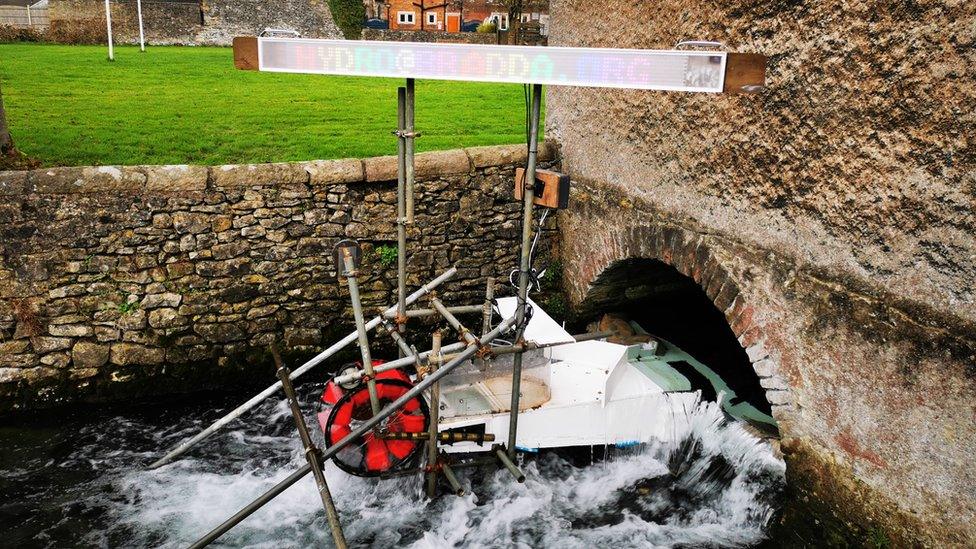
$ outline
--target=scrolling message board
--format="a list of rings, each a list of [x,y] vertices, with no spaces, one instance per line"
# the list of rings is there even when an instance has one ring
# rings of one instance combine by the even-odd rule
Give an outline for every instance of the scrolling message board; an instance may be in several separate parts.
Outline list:
[[[405,78],[623,88],[717,93],[728,90],[726,74],[731,72],[730,60],[762,56],[709,51],[644,50],[415,43],[274,38],[235,38],[235,59],[239,68],[266,71]]]

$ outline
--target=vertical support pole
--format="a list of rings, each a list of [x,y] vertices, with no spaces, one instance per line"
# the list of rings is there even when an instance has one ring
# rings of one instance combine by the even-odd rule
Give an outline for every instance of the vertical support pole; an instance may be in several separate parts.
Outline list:
[[[442,469],[445,477],[456,495],[460,496],[464,495],[464,491],[456,475],[450,465],[445,461],[442,465]]]
[[[343,549],[347,547],[338,514],[322,468],[321,455],[312,440],[300,409],[294,388],[290,378],[290,371],[284,365],[276,347],[272,345],[271,350],[277,369],[277,375],[281,382],[302,442],[306,459],[312,471],[328,520],[335,545],[339,549]]]
[[[523,194],[523,208],[521,254],[519,274],[518,299],[516,314],[516,345],[520,344],[523,337],[529,278],[531,267],[531,256],[530,258],[534,199],[534,187],[538,147],[538,134],[540,118],[542,85],[534,84],[532,90],[531,115],[528,149],[528,155]],[[519,410],[520,388],[523,354],[521,348],[514,356],[513,364],[512,395],[509,432],[507,448],[508,456],[513,459],[515,452]]]
[[[26,7],[27,14],[28,26],[31,27],[33,26],[32,23],[31,7],[29,3],[28,3]]]
[[[411,225],[414,221],[414,205],[415,151],[415,80],[410,77],[407,81],[406,92],[405,131],[407,132],[406,143],[406,222]]]
[[[342,251],[348,287],[352,304],[363,366],[366,372],[368,392],[373,415],[377,415],[380,410],[379,401],[374,379],[375,373],[373,368],[366,328],[362,310],[357,278],[357,272],[354,267],[351,252],[348,248],[343,248]]]
[[[439,382],[435,382],[431,387],[430,402],[430,422],[428,432],[429,437],[428,444],[427,463],[428,469],[426,477],[426,496],[432,499],[436,494],[438,455],[439,409]],[[428,358],[430,366],[429,374],[435,373],[442,362],[441,350],[442,338],[442,333],[438,330],[433,333],[431,353]]]
[[[105,0],[105,6],[108,42],[108,58],[110,61],[114,61],[114,50],[112,30],[111,13],[110,4],[110,0]]]
[[[139,32],[140,50],[141,52],[145,52],[145,47],[144,30],[142,13],[141,0],[137,0],[137,12]]]
[[[492,308],[494,297],[494,286],[495,282],[494,277],[489,277],[487,280],[485,301],[483,307],[483,319],[482,336],[491,330]]]
[[[396,324],[401,335],[404,331],[406,319],[406,307],[405,303],[406,289],[406,219],[407,215],[406,190],[407,159],[406,152],[407,148],[405,133],[406,129],[407,89],[399,86],[398,91],[397,131],[398,139],[398,175],[397,198],[397,239],[398,244],[397,259],[398,302]]]

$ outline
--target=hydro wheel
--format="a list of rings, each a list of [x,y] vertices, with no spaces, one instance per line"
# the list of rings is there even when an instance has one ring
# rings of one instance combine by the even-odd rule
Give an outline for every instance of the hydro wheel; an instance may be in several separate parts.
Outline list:
[[[336,465],[347,473],[359,476],[375,476],[407,468],[416,458],[424,446],[424,440],[387,440],[376,435],[375,431],[367,433],[338,452],[333,458]],[[346,393],[331,408],[324,430],[326,446],[331,447],[373,416],[367,386],[363,385]],[[380,431],[395,433],[399,432],[416,433],[427,431],[429,423],[429,408],[422,396],[417,396],[380,423]],[[414,386],[410,382],[395,379],[375,379],[381,409],[398,399]]]

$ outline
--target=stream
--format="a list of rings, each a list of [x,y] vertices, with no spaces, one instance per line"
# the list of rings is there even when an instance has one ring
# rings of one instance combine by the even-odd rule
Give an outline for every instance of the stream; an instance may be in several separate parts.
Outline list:
[[[326,472],[351,547],[748,547],[762,543],[782,498],[785,467],[768,446],[736,423],[727,421],[715,404],[703,403],[690,410],[675,410],[672,417],[647,419],[671,422],[672,440],[625,449],[596,447],[589,452],[548,452],[527,456],[522,464],[528,480],[516,484],[506,471],[490,467],[458,471],[467,495],[424,500],[419,476],[382,480],[350,477],[329,463]],[[244,399],[209,396],[116,408],[79,408],[59,414],[24,416],[0,426],[0,526],[5,534],[3,545],[13,547],[185,547],[305,463],[286,400],[278,394],[177,461],[152,472],[143,468],[162,451],[197,432]],[[220,539],[215,546],[267,548],[331,546],[331,539],[314,483],[310,475]],[[310,426],[316,425],[313,415],[322,384],[306,384],[298,388]]]

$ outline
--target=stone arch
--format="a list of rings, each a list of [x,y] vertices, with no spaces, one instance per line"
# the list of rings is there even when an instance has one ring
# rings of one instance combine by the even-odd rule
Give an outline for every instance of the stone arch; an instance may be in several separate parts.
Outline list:
[[[650,289],[653,284],[633,285],[634,279],[627,274],[628,264],[644,261],[656,262],[661,268],[658,273],[666,273],[665,266],[675,277],[656,281],[661,284],[678,283],[682,279],[698,288],[724,319],[755,375],[774,416],[780,424],[781,436],[793,410],[794,399],[790,387],[781,374],[777,338],[768,336],[762,312],[763,300],[750,294],[748,280],[751,275],[746,262],[729,251],[732,246],[717,238],[675,226],[662,224],[628,224],[627,217],[612,218],[604,216],[560,218],[563,240],[561,253],[567,275],[566,284],[570,300],[582,318],[593,314],[608,297],[600,294],[613,277],[623,276],[631,294],[627,299]]]

